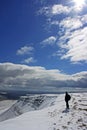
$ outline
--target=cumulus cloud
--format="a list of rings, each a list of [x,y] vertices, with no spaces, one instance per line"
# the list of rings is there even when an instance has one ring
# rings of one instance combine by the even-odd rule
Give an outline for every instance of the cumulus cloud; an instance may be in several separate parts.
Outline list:
[[[34,49],[33,47],[29,46],[25,46],[21,47],[18,51],[17,49],[17,55],[20,55],[31,54]]]
[[[66,87],[71,88],[69,87],[74,88],[72,87],[76,88],[87,87],[87,71],[78,73],[77,74],[69,75],[62,73],[58,70],[48,70],[43,67],[39,66],[30,66],[17,64],[9,63],[1,63],[0,66],[0,89],[10,89],[8,88],[15,89],[19,89],[17,88],[24,89],[22,88],[34,91],[40,91],[40,90],[45,92],[46,91],[50,91],[50,92],[54,91],[56,92],[58,90],[63,89],[63,87],[68,88]]]
[[[54,45],[56,41],[56,37],[52,36],[49,37],[41,42],[41,43],[43,46],[50,45]]]

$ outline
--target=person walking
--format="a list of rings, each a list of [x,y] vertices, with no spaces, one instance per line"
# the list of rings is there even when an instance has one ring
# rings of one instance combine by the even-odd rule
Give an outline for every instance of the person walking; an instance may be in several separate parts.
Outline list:
[[[69,109],[69,101],[71,98],[71,97],[68,93],[67,91],[65,94],[65,96],[66,108],[67,109]]]

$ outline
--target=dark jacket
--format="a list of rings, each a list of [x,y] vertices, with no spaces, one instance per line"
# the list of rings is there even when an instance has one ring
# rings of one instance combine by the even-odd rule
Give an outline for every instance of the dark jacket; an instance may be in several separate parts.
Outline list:
[[[66,91],[65,100],[67,103],[71,98],[71,97]]]

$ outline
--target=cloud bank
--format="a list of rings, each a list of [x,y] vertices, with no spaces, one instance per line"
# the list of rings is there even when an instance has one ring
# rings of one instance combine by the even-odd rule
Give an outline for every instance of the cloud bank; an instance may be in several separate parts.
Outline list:
[[[50,92],[59,91],[64,88],[74,88],[72,89],[79,88],[87,88],[87,71],[82,72],[71,75],[66,75],[68,74],[61,73],[61,71],[53,69],[54,70],[48,70],[43,67],[39,66],[35,66],[35,67],[25,65],[9,63],[0,63],[0,89],[21,89],[19,90],[23,89],[25,90],[27,89],[31,91],[41,91],[45,92],[46,91]]]

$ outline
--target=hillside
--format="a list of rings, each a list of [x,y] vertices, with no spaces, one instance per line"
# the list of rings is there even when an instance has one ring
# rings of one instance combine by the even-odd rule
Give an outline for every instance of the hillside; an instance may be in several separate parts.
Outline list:
[[[79,93],[73,94],[72,92],[71,96],[72,96],[70,103],[70,109],[66,111],[64,99],[64,94],[54,95],[39,95],[27,97],[27,98],[25,97],[16,102],[15,104],[3,113],[0,116],[0,120],[3,118],[4,121],[0,122],[0,130],[87,130],[87,93]],[[14,110],[14,106],[19,107],[21,112],[21,114],[19,111],[19,115]],[[13,110],[14,111],[12,113],[11,110]],[[9,120],[4,120],[7,119]]]

